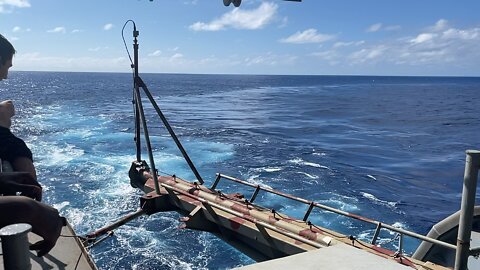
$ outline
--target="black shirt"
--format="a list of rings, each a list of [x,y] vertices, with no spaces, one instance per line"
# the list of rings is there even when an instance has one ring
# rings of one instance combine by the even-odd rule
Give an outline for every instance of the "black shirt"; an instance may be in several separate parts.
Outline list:
[[[10,130],[4,127],[0,127],[0,159],[9,161],[11,164],[16,158],[23,157],[28,158],[33,161],[32,153],[23,140],[19,138],[12,134]]]

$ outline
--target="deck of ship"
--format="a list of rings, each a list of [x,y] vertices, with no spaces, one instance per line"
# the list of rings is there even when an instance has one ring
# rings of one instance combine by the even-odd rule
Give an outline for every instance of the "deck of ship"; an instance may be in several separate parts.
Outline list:
[[[96,270],[97,268],[91,260],[86,250],[70,225],[67,225],[62,228],[61,236],[59,237],[55,246],[49,253],[42,257],[37,257],[34,251],[30,251],[30,262],[32,266],[31,270],[44,270],[48,269],[71,270]],[[42,239],[34,233],[28,233],[28,239],[30,244],[34,243]],[[4,270],[3,251],[0,247],[0,269]]]

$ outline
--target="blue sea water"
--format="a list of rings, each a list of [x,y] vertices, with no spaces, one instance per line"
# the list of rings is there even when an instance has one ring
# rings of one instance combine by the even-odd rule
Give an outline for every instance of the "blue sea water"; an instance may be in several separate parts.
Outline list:
[[[459,209],[464,169],[465,149],[480,149],[480,78],[403,77],[333,76],[277,76],[145,74],[143,78],[207,183],[212,184],[216,173],[220,172],[413,231],[426,234],[432,225]],[[132,74],[108,73],[12,72],[9,79],[0,83],[0,99],[14,99],[17,111],[13,126],[13,132],[25,139],[33,151],[40,182],[44,186],[46,202],[55,206],[73,225],[80,235],[93,231],[136,209],[141,192],[130,187],[127,172],[136,155],[133,137]],[[175,213],[160,213],[136,220],[116,230],[113,237],[92,248],[91,252],[100,269],[227,269],[254,262],[209,233],[178,229],[180,216]],[[193,175],[150,106],[145,105],[155,152],[156,164],[161,172],[193,180]],[[315,210],[311,217],[317,224],[368,240],[373,235],[374,227],[327,213]],[[301,219],[307,207],[262,193],[257,202]],[[384,231],[380,238],[387,247],[396,248],[396,243],[387,244],[394,235]],[[407,239],[405,250],[410,253],[417,247],[418,241]],[[234,192],[234,187],[225,183],[218,187],[225,192]]]

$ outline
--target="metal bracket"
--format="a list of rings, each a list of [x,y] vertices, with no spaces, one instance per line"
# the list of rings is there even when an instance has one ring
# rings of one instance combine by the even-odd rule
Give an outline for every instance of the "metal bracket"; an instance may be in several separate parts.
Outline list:
[[[186,228],[210,232],[219,232],[219,230],[218,226],[208,220],[205,216],[204,210],[202,206],[199,205],[189,213],[188,217],[183,218],[182,221],[184,221],[186,226]]]
[[[169,196],[164,194],[158,195],[154,192],[145,195],[141,197],[140,198],[140,206],[143,211],[148,215],[150,215],[158,212],[173,211],[176,209],[171,203]]]

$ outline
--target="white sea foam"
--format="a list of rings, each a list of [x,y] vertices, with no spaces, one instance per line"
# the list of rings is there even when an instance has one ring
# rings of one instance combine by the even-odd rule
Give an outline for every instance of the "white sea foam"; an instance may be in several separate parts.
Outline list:
[[[66,207],[70,205],[70,202],[65,201],[60,203],[54,204],[53,203],[53,207],[60,211],[64,209]]]
[[[58,166],[65,165],[74,160],[84,155],[84,150],[79,148],[72,144],[55,145],[51,144],[41,144],[32,148],[34,148],[34,153],[44,153],[39,157],[41,157],[38,161],[38,165],[43,166]]]
[[[256,168],[252,169],[253,171],[258,172],[277,172],[283,170],[283,168],[279,167],[259,167],[261,168]]]
[[[405,223],[401,222],[394,222],[396,223],[392,224],[392,226],[397,228],[406,229],[404,230],[408,229],[408,227]]]
[[[358,200],[355,198],[347,196],[331,193],[330,198],[327,200],[323,200],[319,201],[320,203],[331,206],[335,208],[340,209],[344,211],[351,212],[358,210],[357,204]]]
[[[283,169],[279,167],[268,167],[264,169],[266,170],[264,171],[269,172],[275,172],[280,171]]]
[[[311,179],[319,179],[319,176],[309,174],[305,172],[299,172],[297,173],[302,174],[306,176]]]
[[[68,208],[66,212],[66,216],[68,219],[69,223],[73,225],[75,227],[82,225],[85,225],[84,222],[86,218],[91,213],[89,213],[84,209],[72,208]]]
[[[268,185],[267,185],[260,179],[259,178],[260,175],[249,175],[246,181],[257,185],[260,185],[265,188],[272,189],[272,187]]]
[[[388,206],[390,208],[395,208],[397,204],[397,202],[392,202],[381,200],[376,197],[373,195],[369,193],[364,192],[360,192],[361,195],[374,203],[380,205]]]
[[[326,166],[311,162],[304,161],[304,160],[300,158],[296,158],[288,161],[290,162],[299,165],[308,166],[312,167],[325,169],[330,170],[330,168]]]

